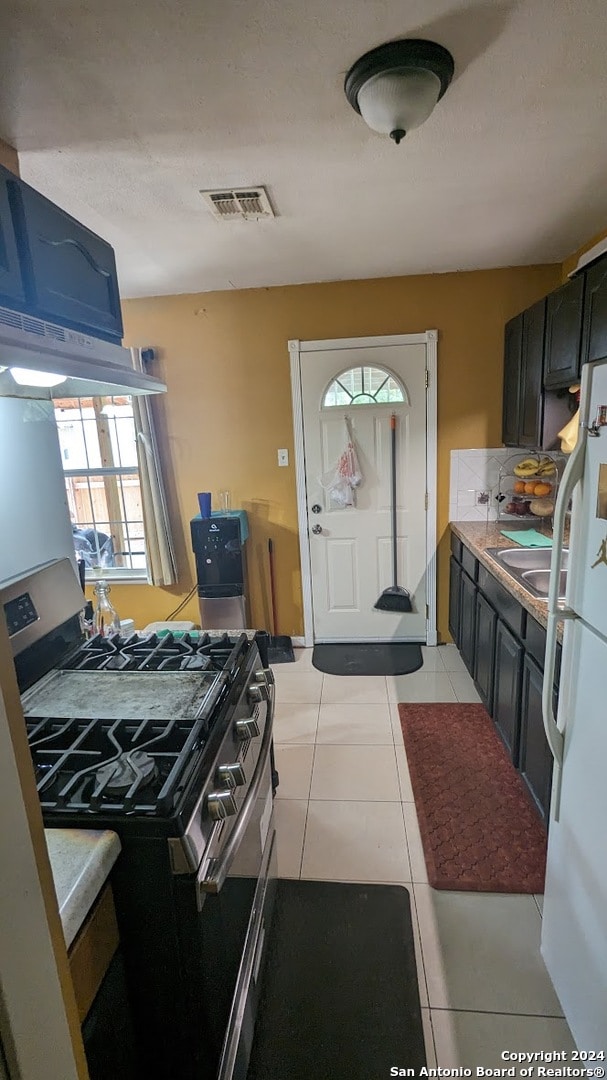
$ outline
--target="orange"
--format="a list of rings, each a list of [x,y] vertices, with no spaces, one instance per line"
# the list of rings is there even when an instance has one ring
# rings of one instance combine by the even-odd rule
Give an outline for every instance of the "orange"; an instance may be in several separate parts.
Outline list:
[[[541,497],[549,495],[552,489],[552,485],[548,483],[537,483],[534,488],[533,494],[538,497]]]
[[[516,481],[513,486],[514,493],[519,494],[524,494],[526,485],[524,481]]]
[[[525,494],[534,494],[537,482],[533,481],[531,482],[526,482],[524,485],[524,490]]]

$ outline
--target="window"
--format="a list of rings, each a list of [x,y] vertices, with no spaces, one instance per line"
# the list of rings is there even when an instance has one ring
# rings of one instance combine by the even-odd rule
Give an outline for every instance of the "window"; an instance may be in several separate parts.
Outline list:
[[[77,557],[83,558],[93,577],[128,578],[146,578],[147,565],[141,490],[132,399],[128,396],[96,398],[62,399],[55,400],[55,412]]]
[[[407,399],[402,387],[394,375],[385,369],[361,366],[347,370],[332,381],[323,397],[323,407],[335,407],[397,403],[405,403]]]

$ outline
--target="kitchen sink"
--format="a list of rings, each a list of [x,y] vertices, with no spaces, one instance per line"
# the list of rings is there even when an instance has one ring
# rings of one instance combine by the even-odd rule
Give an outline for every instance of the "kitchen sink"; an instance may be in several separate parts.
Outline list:
[[[486,553],[497,563],[520,585],[535,598],[547,601],[549,589],[550,567],[552,552],[551,548],[489,548]],[[569,549],[563,549],[559,587],[559,600],[565,600]]]

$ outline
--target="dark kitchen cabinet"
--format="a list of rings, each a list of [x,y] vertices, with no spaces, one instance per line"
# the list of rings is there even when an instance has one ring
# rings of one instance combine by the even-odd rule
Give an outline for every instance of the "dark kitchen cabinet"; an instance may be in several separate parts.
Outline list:
[[[508,322],[505,327],[504,348],[503,412],[502,435],[502,440],[506,446],[518,446],[520,389],[521,385],[522,340],[523,328],[523,315],[520,314]]]
[[[518,765],[520,725],[520,694],[523,647],[502,621],[498,619],[496,628],[493,703],[493,716],[494,722],[509,752],[514,764]]]
[[[468,575],[462,572],[461,577],[460,608],[460,632],[459,649],[463,659],[469,671],[473,671],[474,665],[476,608],[476,585]]]
[[[454,642],[459,646],[460,638],[460,631],[461,585],[462,571],[460,566],[452,555],[450,561],[449,615],[449,629]]]
[[[543,444],[543,384],[544,342],[546,315],[546,301],[544,298],[523,313],[523,323],[521,353],[520,388],[517,445],[521,447],[537,447]]]
[[[582,363],[593,361],[607,356],[607,259],[603,259],[590,267],[586,273],[582,342]]]
[[[544,369],[544,387],[550,389],[556,389],[566,387],[576,382],[579,376],[581,346],[583,301],[585,276],[580,274],[547,296]]]
[[[87,328],[100,335],[121,340],[123,330],[114,254],[110,245],[28,185],[20,183],[17,191],[15,228],[23,265],[28,303],[48,318],[59,322]]]
[[[479,590],[476,596],[474,678],[477,689],[487,710],[491,715],[493,700],[493,683],[497,616],[494,610]]]
[[[552,755],[546,739],[543,722],[542,701],[543,672],[530,655],[526,654],[523,659],[522,672],[520,747],[519,760],[519,770],[544,820],[548,819],[550,803],[553,761]]]
[[[18,253],[10,201],[11,184],[16,180],[8,171],[2,170],[0,174],[0,304],[10,306],[11,301],[24,302],[25,294],[21,269]]]

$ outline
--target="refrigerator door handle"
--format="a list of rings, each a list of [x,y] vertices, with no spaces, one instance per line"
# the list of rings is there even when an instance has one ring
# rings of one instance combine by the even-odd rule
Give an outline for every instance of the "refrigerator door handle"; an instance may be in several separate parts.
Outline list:
[[[581,416],[577,443],[566,466],[560,486],[555,509],[547,621],[547,637],[542,696],[543,721],[547,740],[559,772],[563,762],[564,737],[556,722],[553,704],[558,622],[564,619],[577,618],[576,613],[569,609],[559,608],[558,600],[566,513],[574,490],[583,476],[586,450],[587,432]],[[582,400],[586,399],[585,390],[589,372],[582,370]],[[558,794],[560,787],[560,775],[555,790]]]

